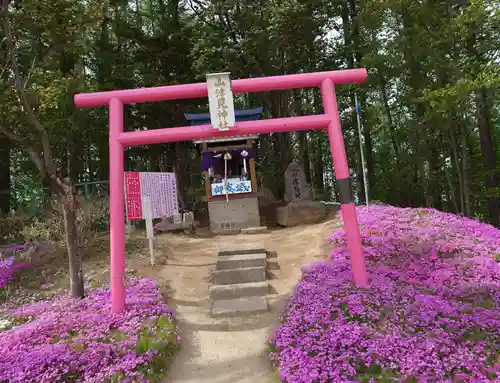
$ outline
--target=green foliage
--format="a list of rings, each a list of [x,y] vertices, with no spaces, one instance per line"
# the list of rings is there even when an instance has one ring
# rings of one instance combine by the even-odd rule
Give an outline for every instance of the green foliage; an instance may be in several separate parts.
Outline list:
[[[54,202],[53,205],[42,210],[38,216],[34,216],[20,212],[10,214],[2,218],[3,225],[0,226],[0,244],[23,243],[34,243],[49,240],[59,243],[62,248],[66,247],[65,239],[64,222],[61,212],[63,210],[58,202]],[[86,250],[90,250],[99,240],[103,232],[107,232],[108,228],[109,204],[107,200],[96,200],[92,201],[82,201],[76,212],[76,218],[78,234],[78,246],[85,255]]]
[[[425,2],[386,0],[347,1],[297,0],[244,2],[240,0],[220,1],[139,0],[134,2],[58,0],[43,4],[30,0],[21,4],[13,0],[11,17],[25,89],[43,126],[48,130],[58,170],[72,178],[74,183],[108,179],[107,115],[104,108],[75,110],[71,95],[77,92],[187,83],[203,80],[207,72],[230,71],[233,78],[320,71],[365,66],[369,73],[368,82],[357,87],[338,87],[337,94],[349,162],[355,179],[355,194],[360,199],[363,192],[356,116],[353,110],[355,88],[360,102],[371,198],[405,206],[430,206],[488,218],[488,200],[498,195],[498,186],[486,185],[484,130],[478,130],[477,91],[487,89],[487,109],[481,113],[490,120],[491,142],[500,142],[500,74],[498,62],[500,20],[499,1],[469,1],[467,7],[459,8],[452,2]],[[328,141],[324,132],[308,132],[304,140],[301,135],[280,133],[261,138],[258,162],[264,185],[280,198],[284,189],[282,172],[290,161],[309,157],[309,175],[315,196],[320,199],[334,199],[334,179]],[[180,189],[187,204],[194,205],[201,195],[199,158],[191,142],[130,149],[127,153],[128,170],[163,171],[175,168],[180,176]],[[319,91],[302,90],[295,92],[271,92],[237,96],[238,107],[264,106],[266,117],[323,113]],[[14,205],[30,212],[40,211],[50,194],[42,187],[43,179],[20,146],[13,146],[10,164]],[[128,130],[186,125],[182,113],[206,110],[206,100],[132,105],[127,109],[125,120]],[[6,46],[2,41],[0,48],[0,124],[23,137],[40,152],[40,144],[20,103],[13,85]]]
[[[64,237],[64,229],[62,220],[59,214],[55,213],[49,214],[51,215],[47,215],[42,219],[37,219],[32,222],[31,225],[25,227],[22,231],[22,236],[24,241],[29,243],[38,241],[43,240],[47,240],[62,241]]]
[[[20,212],[13,212],[3,216],[0,219],[2,223],[0,226],[0,243],[5,245],[21,243],[24,239],[22,233],[26,225],[31,224],[32,220],[31,216],[19,211]]]

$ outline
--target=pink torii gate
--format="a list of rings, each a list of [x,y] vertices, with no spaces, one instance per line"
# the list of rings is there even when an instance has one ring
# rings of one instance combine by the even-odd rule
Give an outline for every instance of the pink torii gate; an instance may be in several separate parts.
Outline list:
[[[351,260],[353,279],[358,286],[368,286],[368,281],[357,218],[352,193],[348,167],[335,92],[334,84],[348,84],[365,82],[367,75],[366,69],[345,70],[232,80],[232,91],[236,94],[302,88],[320,87],[325,113],[317,115],[240,122],[228,131],[214,130],[211,125],[176,127],[142,131],[124,132],[123,125],[124,104],[208,97],[207,83],[198,83],[147,88],[78,94],[73,97],[77,108],[86,108],[104,106],[109,106],[109,151],[110,167],[109,171],[110,211],[110,270],[112,311],[118,313],[125,309],[125,257],[124,166],[124,147],[171,142],[206,139],[230,136],[258,134],[317,129],[327,129],[341,205],[341,209]]]

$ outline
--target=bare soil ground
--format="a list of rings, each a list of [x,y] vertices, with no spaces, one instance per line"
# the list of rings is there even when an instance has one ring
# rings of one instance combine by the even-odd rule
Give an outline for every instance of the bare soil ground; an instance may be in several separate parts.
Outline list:
[[[328,220],[320,224],[273,230],[261,234],[247,235],[242,234],[227,236],[204,236],[200,233],[196,236],[167,234],[156,237],[155,245],[158,250],[167,249],[166,259],[159,259],[163,264],[148,271],[141,267],[141,274],[145,273],[157,279],[165,288],[165,294],[177,312],[182,339],[182,347],[171,368],[164,382],[193,383],[203,382],[218,383],[272,382],[274,377],[267,358],[268,352],[266,341],[269,331],[277,325],[279,317],[285,306],[288,297],[300,277],[300,267],[313,261],[325,258],[331,248],[326,241],[338,222],[333,216]],[[274,253],[276,258],[272,260],[280,269],[272,270],[270,284],[272,296],[269,300],[270,309],[268,313],[241,318],[214,319],[210,315],[210,303],[208,297],[210,282],[210,273],[214,268],[219,247],[226,247],[230,244],[263,241],[266,249]]]

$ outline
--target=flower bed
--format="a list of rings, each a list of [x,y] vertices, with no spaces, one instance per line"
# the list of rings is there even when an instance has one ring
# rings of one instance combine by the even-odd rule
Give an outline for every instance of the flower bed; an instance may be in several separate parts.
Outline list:
[[[11,245],[0,249],[0,289],[5,289],[9,284],[15,277],[18,272],[24,269],[30,268],[32,266],[27,262],[21,261],[16,258],[16,256],[26,250],[27,246],[24,244],[19,244],[15,245]]]
[[[9,256],[4,258],[0,258],[0,290],[6,287],[12,279],[14,279],[16,273],[21,270],[30,266],[26,263],[22,262],[17,262],[14,256]]]
[[[500,382],[500,264],[496,262],[500,257],[500,231],[476,221],[428,209],[403,209],[379,205],[357,209],[371,282],[371,289],[357,289],[352,284],[349,261],[343,238],[343,231],[336,231],[329,240],[339,246],[332,253],[332,261],[315,264],[306,270],[282,317],[282,323],[270,341],[272,351],[269,358],[277,365],[282,381],[287,383],[346,382]]]
[[[12,383],[93,382],[156,382],[165,373],[171,356],[179,348],[179,340],[173,318],[173,313],[164,302],[155,282],[148,279],[132,279],[127,288],[127,310],[122,314],[113,314],[110,309],[110,292],[106,289],[92,289],[84,300],[75,300],[63,295],[52,300],[34,303],[18,308],[9,310],[9,318],[12,328],[6,331],[0,332],[0,382]]]

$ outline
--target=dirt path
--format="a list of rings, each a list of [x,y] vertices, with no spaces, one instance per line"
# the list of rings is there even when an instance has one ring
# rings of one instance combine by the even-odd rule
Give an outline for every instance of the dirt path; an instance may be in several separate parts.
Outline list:
[[[166,264],[155,269],[154,277],[168,287],[166,293],[177,312],[182,340],[182,347],[171,368],[164,382],[173,383],[238,383],[271,382],[273,377],[267,357],[267,347],[266,342],[268,331],[276,326],[279,315],[283,310],[286,300],[300,276],[300,266],[325,257],[329,249],[327,238],[337,224],[334,219],[320,224],[271,231],[261,234],[206,237],[195,237],[169,234],[158,236],[155,241],[157,250],[163,247],[168,249]],[[209,276],[214,267],[219,246],[225,246],[237,242],[241,243],[246,242],[264,241],[266,250],[276,252],[280,269],[273,272],[274,278],[269,281],[273,295],[269,300],[270,309],[268,313],[242,318],[215,319],[210,316],[210,307],[208,298]]]

